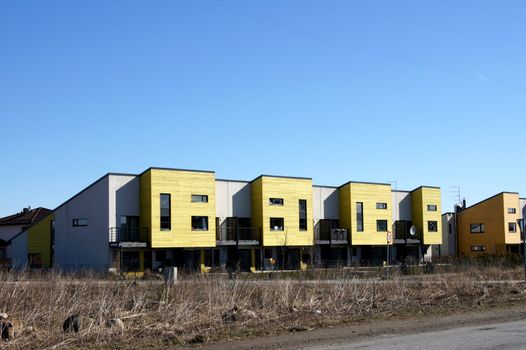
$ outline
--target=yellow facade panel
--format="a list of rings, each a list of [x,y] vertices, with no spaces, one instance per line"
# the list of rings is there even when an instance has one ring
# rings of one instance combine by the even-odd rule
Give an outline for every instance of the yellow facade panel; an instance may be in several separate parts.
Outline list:
[[[441,192],[440,188],[430,187],[421,187],[411,192],[412,204],[412,222],[420,233],[423,240],[423,244],[427,245],[442,244],[442,231],[441,208]]]
[[[312,180],[308,179],[263,176],[253,181],[251,186],[252,194],[252,213],[253,225],[260,228],[262,233],[264,246],[309,246],[313,245],[313,231]],[[300,229],[299,200],[306,200],[307,206],[306,214],[307,218],[307,225],[306,229]],[[284,230],[272,230],[270,224],[270,218],[283,218]],[[283,200],[282,205],[274,205],[270,204],[270,198],[278,198]]]
[[[350,182],[340,188],[340,226],[349,230],[350,234],[350,240],[352,245],[387,245],[387,232],[392,230],[392,214],[391,186],[388,184],[381,184]],[[362,203],[363,217],[363,224],[359,226],[357,203]],[[386,222],[385,230],[378,227],[378,221]]]
[[[216,234],[215,219],[216,215],[215,198],[215,177],[214,173],[178,170],[159,169],[153,168],[141,175],[141,225],[149,229],[152,248],[174,248],[183,247],[187,248],[214,247],[216,242]],[[160,194],[170,194],[170,208],[171,224],[169,230],[161,230],[160,225]],[[204,216],[208,218],[208,230],[201,231],[192,229],[192,216]],[[208,202],[192,203],[192,195],[208,195]]]
[[[52,213],[40,221],[29,228],[28,233],[28,254],[32,256],[32,257],[39,256],[42,268],[48,268],[52,266],[51,248],[51,240],[52,222],[54,219],[54,214]]]

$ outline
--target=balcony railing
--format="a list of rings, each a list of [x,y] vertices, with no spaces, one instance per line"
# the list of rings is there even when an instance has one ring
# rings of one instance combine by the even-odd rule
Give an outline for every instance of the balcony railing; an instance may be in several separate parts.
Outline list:
[[[119,227],[111,227],[109,230],[109,241],[110,245],[127,246],[125,245],[146,246],[147,244],[148,238],[148,228],[131,228],[123,229]]]
[[[316,244],[346,244],[348,241],[348,230],[343,228],[339,228],[339,224],[338,220],[326,219],[321,219],[314,228],[314,240]]]
[[[225,244],[247,244],[256,245],[260,243],[261,239],[261,233],[259,228],[253,227],[243,227],[238,225],[232,220],[226,221],[222,224],[217,226],[216,240]]]

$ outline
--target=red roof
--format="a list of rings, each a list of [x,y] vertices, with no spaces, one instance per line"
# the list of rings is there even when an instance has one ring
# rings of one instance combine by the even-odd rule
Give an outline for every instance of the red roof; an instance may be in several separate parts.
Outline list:
[[[21,225],[28,226],[39,221],[48,215],[53,211],[47,208],[39,207],[34,209],[28,209],[26,208],[21,212],[1,218],[0,219],[0,226],[13,225]]]

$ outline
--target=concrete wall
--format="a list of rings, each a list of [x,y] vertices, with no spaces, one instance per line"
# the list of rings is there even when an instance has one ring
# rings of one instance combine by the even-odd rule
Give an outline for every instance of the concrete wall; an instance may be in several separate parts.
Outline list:
[[[396,190],[391,192],[392,200],[392,218],[393,222],[399,220],[412,221],[412,211],[411,196],[411,192],[407,191],[400,191]]]
[[[111,174],[109,177],[109,227],[118,227],[120,223],[119,218],[121,216],[140,216],[140,179],[138,176],[128,175],[117,175]]]
[[[228,217],[240,217],[247,218],[251,217],[251,187],[249,182],[229,180],[216,180],[216,215],[220,218],[220,222],[222,222]]]
[[[109,264],[109,174],[96,182],[55,210],[55,266],[60,269],[88,268],[98,270],[108,270]],[[80,218],[85,218],[89,221],[87,226],[73,227],[72,220]]]
[[[455,213],[446,213],[442,215],[442,236],[443,242],[440,246],[440,251],[438,250],[438,246],[434,246],[433,255],[434,257],[439,255],[443,257],[446,256],[450,256],[452,257],[456,255],[456,240],[455,217]]]
[[[28,246],[28,232],[27,230],[14,237],[7,248],[7,255],[11,260],[11,264],[12,268],[17,269],[22,269],[27,266]]]
[[[339,219],[339,195],[337,187],[313,186],[313,218],[315,226],[320,219]]]

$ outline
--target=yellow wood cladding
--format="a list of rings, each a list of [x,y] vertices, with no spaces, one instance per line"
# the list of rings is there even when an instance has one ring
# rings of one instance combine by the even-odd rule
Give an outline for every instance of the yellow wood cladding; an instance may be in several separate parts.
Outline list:
[[[440,188],[430,187],[420,187],[411,192],[412,206],[412,223],[422,235],[423,239],[423,244],[427,245],[438,244],[442,244],[442,231],[441,208],[441,192]],[[437,231],[435,232],[429,230],[429,222],[436,222]],[[436,206],[436,210],[429,210],[428,205]]]
[[[516,232],[509,232],[508,223],[516,223],[520,215],[519,195],[516,193],[501,193],[466,209],[458,216],[458,236],[459,254],[466,256],[474,256],[482,254],[498,254],[507,253],[506,244],[520,244],[520,230],[515,224]],[[471,224],[484,224],[484,233],[471,233]],[[472,247],[479,247],[484,246],[485,250],[472,251]],[[507,213],[510,208],[515,209],[515,213]]]
[[[263,246],[308,246],[313,245],[313,220],[312,197],[312,180],[308,179],[288,178],[266,176],[262,176],[252,182],[251,186],[252,200],[252,225],[262,230]],[[307,200],[307,230],[300,230],[299,225],[299,200]],[[270,218],[284,218],[284,231],[272,231],[270,228]],[[269,204],[269,198],[283,198],[283,205],[273,205]]]
[[[29,228],[28,233],[28,254],[40,254],[42,266],[43,268],[47,268],[51,267],[51,223],[54,218],[54,214],[52,213],[40,221]]]
[[[147,228],[150,233],[151,248],[171,248],[184,247],[188,248],[209,247],[214,247],[216,242],[216,234],[215,219],[216,215],[215,194],[215,173],[179,170],[159,169],[152,168],[141,175],[141,198],[140,215],[141,227]],[[171,230],[160,230],[160,194],[170,194],[171,210]],[[208,216],[208,230],[204,231],[192,230],[191,221],[192,216]],[[208,195],[208,202],[200,202],[192,203],[191,195]]]
[[[387,231],[377,231],[377,220],[387,220],[387,230],[391,232],[392,222],[391,208],[392,204],[391,193],[391,186],[388,184],[374,184],[368,183],[350,182],[339,188],[340,212],[340,227],[350,229],[350,240],[352,245],[387,245]],[[357,203],[363,203],[363,231],[357,231]],[[377,209],[377,203],[387,203],[387,209]]]

